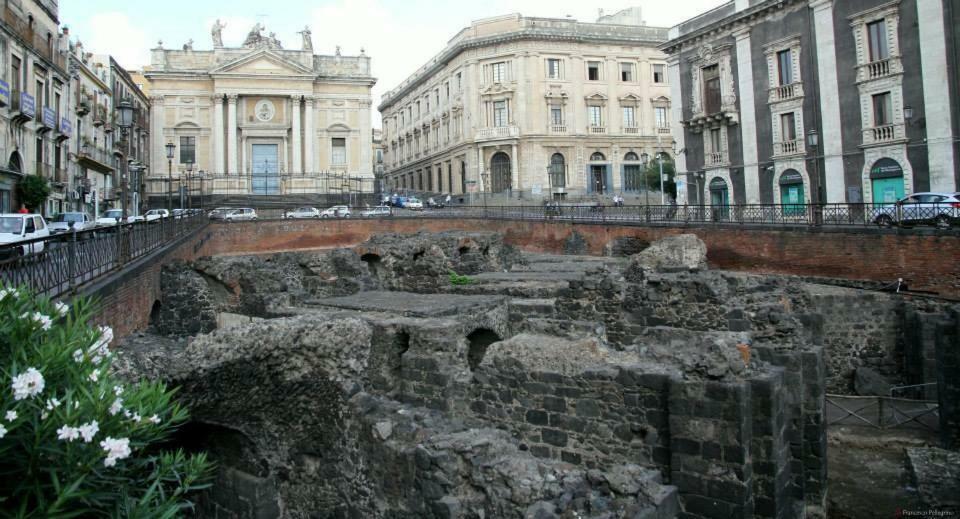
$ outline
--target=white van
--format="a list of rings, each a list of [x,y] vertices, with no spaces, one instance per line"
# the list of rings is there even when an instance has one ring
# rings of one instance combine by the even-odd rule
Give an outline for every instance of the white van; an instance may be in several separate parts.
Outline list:
[[[20,246],[9,247],[5,245],[49,236],[50,232],[42,216],[37,214],[22,214],[13,213],[9,214],[0,214],[0,257],[8,258],[44,251],[44,241]]]

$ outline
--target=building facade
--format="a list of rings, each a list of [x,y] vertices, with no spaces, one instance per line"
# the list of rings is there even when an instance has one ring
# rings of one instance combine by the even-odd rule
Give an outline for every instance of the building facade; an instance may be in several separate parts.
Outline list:
[[[98,68],[106,72],[106,81],[112,93],[112,103],[111,112],[117,115],[120,103],[125,102],[131,104],[134,110],[132,124],[125,137],[122,129],[117,126],[115,116],[112,124],[116,144],[114,151],[120,161],[126,160],[128,166],[126,170],[127,180],[128,214],[139,215],[144,212],[146,203],[145,197],[146,179],[151,169],[149,132],[151,107],[147,93],[142,90],[133,76],[110,55],[95,55],[93,59]]]
[[[148,179],[152,205],[163,206],[168,192],[184,185],[194,195],[198,190],[207,195],[264,195],[373,192],[371,111],[371,89],[374,84],[368,55],[342,56],[339,47],[334,55],[314,55],[309,28],[301,32],[303,39],[300,50],[285,50],[275,37],[262,35],[263,25],[256,25],[240,47],[224,47],[219,21],[212,29],[213,50],[193,50],[192,41],[177,50],[153,49],[151,64],[143,73],[150,87],[153,125],[149,133],[154,164]],[[160,167],[168,142],[176,147],[169,167]]]
[[[672,153],[669,115],[671,107],[665,55],[656,48],[666,40],[667,29],[610,23],[582,23],[568,19],[529,18],[516,14],[476,21],[452,38],[444,50],[397,87],[385,94],[379,109],[382,115],[386,179],[388,189],[457,194],[465,193],[539,199],[620,193],[639,190],[643,154]],[[639,11],[629,10],[635,15],[614,17],[618,20],[639,20]]]
[[[960,24],[960,6],[949,0],[734,0],[670,29],[670,40],[662,47],[669,56],[669,79],[674,100],[673,128],[678,149],[685,151],[676,157],[680,203],[719,205],[733,204],[887,203],[916,191],[957,191],[960,168],[958,141],[960,118],[957,41]]]
[[[58,6],[56,0],[9,0],[4,2],[0,24],[0,213],[16,211],[20,205],[16,192],[17,183],[26,175],[37,175],[48,180],[53,190],[45,206],[29,209],[49,215],[63,209],[68,194],[67,148],[72,132],[67,115],[69,94],[66,43],[69,37],[59,31]]]

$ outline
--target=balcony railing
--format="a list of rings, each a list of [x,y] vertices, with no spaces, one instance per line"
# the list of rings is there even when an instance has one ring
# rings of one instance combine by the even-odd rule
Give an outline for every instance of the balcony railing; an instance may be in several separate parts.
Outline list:
[[[485,128],[478,130],[476,138],[478,140],[490,139],[513,138],[519,137],[519,127],[510,125],[512,126],[506,126],[490,128]]]
[[[801,140],[792,140],[774,143],[774,156],[784,156],[789,155],[802,154],[804,151]]]
[[[5,6],[3,10],[3,21],[8,29],[27,42],[35,53],[45,58],[61,69],[66,70],[66,59],[65,54],[61,54],[57,46],[57,39],[52,37],[48,41],[45,29],[37,30],[37,24],[19,16],[11,7]]]
[[[626,134],[639,134],[639,128],[635,126],[627,126],[623,128],[623,133]]]
[[[606,127],[600,126],[588,126],[588,132],[589,134],[598,135],[602,135],[607,133],[607,131]]]
[[[705,165],[710,166],[717,166],[726,165],[728,161],[727,158],[727,154],[724,152],[713,152],[711,153],[707,153],[705,157]]]
[[[671,128],[667,127],[658,127],[657,129],[657,133],[661,135],[670,135],[671,133]]]
[[[770,89],[768,101],[770,103],[785,101],[798,98],[804,96],[802,83],[792,83]]]
[[[859,66],[857,76],[858,82],[868,81],[882,78],[901,73],[903,72],[900,57],[892,57],[887,59],[870,62]]]
[[[885,143],[905,138],[904,129],[902,124],[891,124],[864,129],[863,139],[865,145],[880,143]]]
[[[566,134],[567,132],[567,126],[565,125],[559,125],[553,124],[555,125],[550,125],[550,133],[555,134]]]

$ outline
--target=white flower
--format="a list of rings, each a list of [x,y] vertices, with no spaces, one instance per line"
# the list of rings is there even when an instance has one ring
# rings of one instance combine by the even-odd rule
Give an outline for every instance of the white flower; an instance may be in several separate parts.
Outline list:
[[[59,315],[64,316],[68,313],[69,309],[69,306],[62,302],[59,301],[55,303],[55,308]]]
[[[160,424],[161,422],[161,420],[158,415],[154,414],[148,420],[154,424]]]
[[[37,396],[43,391],[45,384],[42,374],[36,368],[29,368],[27,371],[13,378],[12,383],[12,388],[14,392],[14,398],[18,401],[27,398]]]
[[[80,430],[76,428],[64,425],[64,426],[57,430],[58,439],[72,442],[78,438],[80,434]]]
[[[84,354],[82,350],[80,349],[76,349],[73,354],[73,358],[75,362],[80,363],[82,362],[84,358]]]
[[[45,315],[38,312],[34,312],[33,314],[27,313],[22,314],[22,318],[26,319],[30,319],[40,324],[43,330],[49,330],[52,325],[52,319]]]
[[[100,445],[107,454],[103,464],[107,467],[111,467],[115,465],[117,460],[127,458],[131,454],[131,450],[129,446],[129,439],[125,438],[115,439],[108,436],[105,440],[100,442]]]
[[[114,394],[118,396],[122,394],[124,390],[122,386],[121,386],[118,385],[113,387]]]
[[[117,398],[114,402],[109,409],[109,413],[113,416],[117,415],[119,413],[123,410],[123,403],[121,398]]]
[[[13,297],[17,297],[19,295],[16,289],[0,289],[0,302],[4,299],[9,295]]]
[[[2,425],[0,425],[0,439],[2,439],[7,433],[8,432],[6,428]]]
[[[137,414],[133,414],[132,418],[131,416],[132,421],[137,422],[139,422],[138,423],[142,421],[142,419],[141,415]]]
[[[82,425],[79,429],[79,433],[82,437],[85,443],[90,443],[99,430],[99,426],[97,421],[95,421]]]
[[[130,418],[133,416],[130,410],[126,409],[123,412],[124,416],[129,419]]]
[[[48,411],[51,411],[56,408],[60,406],[61,402],[57,399],[55,398],[52,398],[48,399],[45,406]]]
[[[18,417],[18,413],[14,410],[9,410],[11,411],[7,411],[5,415],[5,419],[9,422],[11,422],[15,421]]]
[[[99,373],[99,369],[94,369],[89,376],[89,379],[93,382],[98,382]]]
[[[49,415],[50,414],[46,411],[43,411],[41,414],[41,420],[45,420]]]

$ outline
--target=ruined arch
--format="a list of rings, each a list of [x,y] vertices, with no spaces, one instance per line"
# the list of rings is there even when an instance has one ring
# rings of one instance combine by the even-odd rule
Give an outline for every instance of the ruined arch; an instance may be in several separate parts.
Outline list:
[[[469,367],[472,372],[479,366],[483,359],[489,346],[494,343],[502,340],[499,334],[492,330],[487,328],[479,328],[467,335],[468,345],[468,353],[467,358]]]

